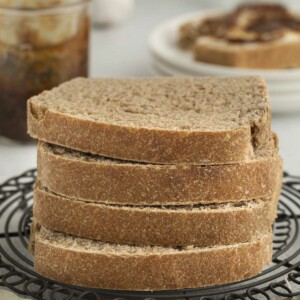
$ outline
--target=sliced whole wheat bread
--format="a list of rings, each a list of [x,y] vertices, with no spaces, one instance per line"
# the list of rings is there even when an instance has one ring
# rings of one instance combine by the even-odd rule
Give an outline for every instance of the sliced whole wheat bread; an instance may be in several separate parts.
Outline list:
[[[204,246],[226,245],[251,241],[260,235],[269,231],[276,215],[276,209],[281,187],[281,174],[277,180],[277,186],[272,199],[267,201],[260,200],[260,199],[242,202],[212,205],[153,207],[121,206],[79,201],[57,195],[42,187],[38,181],[34,193],[34,215],[37,223],[51,229],[81,237],[122,244],[145,245],[184,246],[191,245]]]
[[[271,262],[272,252],[272,236],[270,232],[250,242],[231,245],[206,248],[195,247],[175,248],[148,246],[143,247],[114,244],[79,238],[42,228],[36,231],[34,245],[34,268],[36,272],[51,279],[70,284],[89,287],[122,290],[162,290],[188,288],[224,284],[230,282],[239,281],[251,277],[260,273],[265,265]]]
[[[77,78],[50,91],[46,91],[28,100],[28,131],[31,136],[40,140],[85,152],[95,153],[104,156],[126,160],[167,164],[174,163],[223,164],[244,162],[255,158],[263,152],[271,154],[276,151],[270,127],[270,111],[267,88],[263,80],[259,77],[213,78],[156,78],[134,79],[91,79]]]
[[[291,68],[300,67],[300,33],[290,33],[277,40],[266,43],[252,43],[248,44],[232,43],[212,37],[203,37],[198,39],[193,48],[193,53],[195,60],[208,63],[236,67],[245,68],[268,69]]]
[[[38,149],[38,175],[44,186],[48,188],[55,193],[80,200],[125,205],[179,205],[207,203],[236,202],[259,198],[270,198],[275,188],[276,182],[275,178],[278,172],[278,163],[282,159],[278,156],[263,156],[251,161],[238,164],[201,166],[202,165],[161,165],[134,163],[127,162],[91,155],[45,143],[40,143]]]

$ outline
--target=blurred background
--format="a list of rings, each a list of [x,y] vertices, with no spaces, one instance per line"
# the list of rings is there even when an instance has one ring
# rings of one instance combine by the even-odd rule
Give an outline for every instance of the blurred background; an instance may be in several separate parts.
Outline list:
[[[198,75],[231,74],[232,70],[200,63],[193,60],[191,54],[179,48],[174,39],[174,33],[179,29],[173,24],[179,24],[181,20],[187,20],[190,14],[208,15],[207,9],[220,12],[234,9],[237,4],[253,2],[232,0],[225,1],[206,0],[93,0],[91,13],[93,18],[91,29],[90,42],[88,42],[85,18],[88,14],[86,7],[71,8],[71,4],[64,14],[70,16],[70,20],[60,15],[51,22],[57,25],[57,41],[51,31],[54,26],[47,26],[49,30],[45,36],[40,26],[41,22],[45,22],[43,14],[34,17],[13,12],[13,7],[0,9],[0,85],[0,131],[0,182],[36,166],[36,144],[19,133],[25,129],[17,124],[23,117],[25,89],[30,96],[37,93],[33,88],[28,91],[29,86],[36,88],[38,84],[36,77],[45,78],[43,85],[39,86],[38,90],[46,89],[72,77],[88,75],[86,62],[89,61],[89,77],[123,77],[172,75],[176,72],[180,75],[191,72],[195,75],[199,71]],[[293,174],[300,175],[300,141],[299,137],[300,127],[300,92],[296,89],[300,82],[300,69],[270,70],[244,70],[237,71],[242,75],[251,74],[266,75],[272,86],[271,96],[274,100],[273,128],[279,135],[281,151],[284,159],[284,169]],[[77,37],[62,48],[59,43],[77,27],[81,29],[77,31]],[[300,11],[300,1],[276,1],[285,5],[294,12]],[[32,28],[43,36],[24,34],[14,37],[14,32],[22,28],[24,32],[26,27]],[[17,109],[20,113],[14,117],[9,116],[12,109]],[[168,60],[168,52],[175,63],[171,68]],[[3,6],[10,6],[15,1],[3,1]],[[34,71],[25,65],[34,61]],[[192,67],[187,71],[182,67],[185,63]],[[288,93],[292,84],[294,89],[292,96]],[[55,15],[56,11],[51,11],[51,15]],[[262,3],[273,1],[256,1]],[[87,53],[91,55],[87,61]],[[180,62],[182,66],[174,66]],[[171,30],[169,35],[167,30]]]

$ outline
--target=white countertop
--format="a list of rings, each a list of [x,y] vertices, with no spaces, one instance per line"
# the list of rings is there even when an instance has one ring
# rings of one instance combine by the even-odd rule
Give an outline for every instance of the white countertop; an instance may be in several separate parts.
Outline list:
[[[205,8],[219,7],[224,4],[233,5],[236,1],[229,1],[169,0],[154,0],[150,1],[142,0],[136,1],[136,7],[133,15],[127,22],[121,25],[104,29],[93,29],[92,35],[91,52],[91,77],[105,77],[148,76],[152,75],[149,64],[149,58],[147,50],[147,39],[150,31],[158,24],[168,18]],[[284,169],[294,175],[300,175],[300,114],[296,114],[278,115],[273,116],[273,127],[275,132],[279,134],[281,152],[284,159]],[[0,139],[0,183],[12,176],[17,175],[27,170],[36,166],[36,149],[35,145],[24,145]]]

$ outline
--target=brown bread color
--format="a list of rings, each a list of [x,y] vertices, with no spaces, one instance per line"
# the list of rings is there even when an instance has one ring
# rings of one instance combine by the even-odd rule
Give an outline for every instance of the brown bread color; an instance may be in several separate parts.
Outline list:
[[[224,245],[246,242],[253,240],[258,236],[269,231],[276,215],[276,209],[281,187],[281,176],[277,180],[277,186],[272,199],[265,201],[259,199],[243,202],[208,205],[185,206],[181,207],[149,207],[109,205],[80,201],[60,196],[43,188],[37,183],[34,194],[34,215],[37,223],[51,229],[81,237],[122,244],[149,245],[180,246],[195,245],[203,247],[207,246]]]
[[[147,246],[143,247],[114,244],[78,238],[49,230],[42,227],[35,235],[34,248],[34,270],[44,276],[64,283],[82,286],[100,288],[122,290],[161,290],[190,288],[214,285],[218,285],[241,280],[254,276],[261,272],[264,266],[271,262],[272,252],[272,236],[271,232],[250,242],[225,246],[219,246],[208,248],[192,247],[178,248]]]
[[[184,205],[188,204],[234,202],[260,198],[271,198],[276,184],[274,179],[277,175],[280,156],[263,156],[251,161],[238,164],[201,166],[202,165],[159,165],[124,162],[95,155],[90,155],[57,146],[44,143],[40,143],[38,149],[38,173],[43,185],[55,193],[80,200],[125,205]]]
[[[248,45],[233,44],[213,38],[202,38],[197,41],[193,49],[193,53],[195,60],[213,64],[244,68],[263,69],[270,69],[293,68],[300,66],[300,34],[298,34],[298,38],[289,37],[285,36],[284,38],[267,43],[260,43]],[[292,41],[288,42],[289,38]]]
[[[164,78],[124,79],[89,79],[79,78],[68,82],[50,91],[46,91],[28,101],[28,131],[31,136],[40,140],[85,152],[95,153],[104,156],[126,160],[166,164],[171,163],[223,164],[245,162],[263,155],[271,155],[276,149],[270,127],[270,109],[267,89],[263,80],[258,77],[216,78]]]

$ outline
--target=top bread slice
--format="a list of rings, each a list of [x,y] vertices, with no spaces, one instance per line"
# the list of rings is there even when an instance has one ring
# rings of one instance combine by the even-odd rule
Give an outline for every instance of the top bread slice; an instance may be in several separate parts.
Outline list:
[[[124,160],[166,164],[170,163],[213,164],[239,163],[253,159],[262,152],[273,153],[276,149],[270,128],[270,108],[267,89],[263,80],[258,77],[218,78],[165,78],[125,79],[90,79],[78,78],[28,100],[28,131],[31,136],[37,139],[81,151]]]

